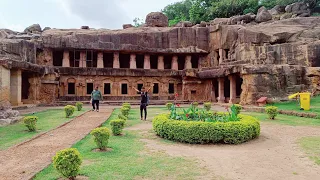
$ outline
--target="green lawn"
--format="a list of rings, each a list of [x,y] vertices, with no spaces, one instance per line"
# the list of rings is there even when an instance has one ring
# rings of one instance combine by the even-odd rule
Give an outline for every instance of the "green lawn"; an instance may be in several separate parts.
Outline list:
[[[299,140],[299,143],[301,146],[305,151],[308,155],[310,159],[314,161],[316,164],[320,165],[320,137],[304,137]]]
[[[298,111],[303,112],[307,112],[316,113],[320,115],[320,96],[315,96],[317,97],[311,97],[311,107],[310,111],[306,111],[300,110],[300,105],[296,102],[298,101],[289,101],[287,102],[275,103],[274,106],[277,106],[279,109],[284,110]]]
[[[84,139],[80,141],[73,146],[79,150],[83,158],[83,163],[81,167],[80,174],[88,177],[91,179],[115,179],[119,180],[140,179],[197,179],[205,170],[199,168],[195,161],[178,157],[172,157],[162,152],[156,152],[150,151],[144,147],[144,143],[139,140],[144,137],[141,131],[126,130],[124,136],[111,136],[109,142],[109,146],[113,150],[110,152],[96,152],[92,151],[96,146],[91,135],[87,135]],[[53,167],[51,164],[50,166],[39,173],[35,179],[58,179],[60,176]],[[129,120],[127,122],[127,126],[132,126],[141,123],[139,113],[139,109],[132,109],[129,116]],[[169,112],[164,108],[148,108],[148,113],[149,121],[154,116],[160,113]],[[119,110],[115,110],[109,119],[103,126],[109,127],[109,121],[116,118]]]
[[[320,126],[320,119],[307,118],[294,116],[290,116],[286,115],[278,114],[275,120],[269,120],[267,114],[262,113],[248,112],[243,112],[243,114],[250,115],[255,117],[259,119],[260,121],[265,122],[277,123],[279,124],[295,126]]]
[[[70,118],[65,118],[65,113],[63,109],[51,109],[53,110],[48,110],[36,113],[32,115],[39,117],[39,119],[37,123],[37,131],[35,132],[28,132],[27,129],[23,123],[24,122],[20,122],[12,125],[1,127],[0,128],[0,150],[3,150],[15,144],[22,142],[35,136],[40,133],[45,132],[54,128],[60,125],[85,112],[85,110],[80,111],[75,111],[74,115]]]

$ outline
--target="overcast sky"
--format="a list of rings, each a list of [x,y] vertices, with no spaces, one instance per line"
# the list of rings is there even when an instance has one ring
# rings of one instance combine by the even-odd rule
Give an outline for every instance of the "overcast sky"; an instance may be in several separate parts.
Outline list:
[[[0,0],[0,28],[6,28],[18,31],[22,31],[29,25],[37,23],[43,28],[47,26],[53,28],[79,28],[83,25],[87,25],[94,28],[122,29],[122,24],[133,23],[133,19],[137,17],[145,19],[145,16],[150,12],[154,12],[159,11],[167,5],[181,0]]]

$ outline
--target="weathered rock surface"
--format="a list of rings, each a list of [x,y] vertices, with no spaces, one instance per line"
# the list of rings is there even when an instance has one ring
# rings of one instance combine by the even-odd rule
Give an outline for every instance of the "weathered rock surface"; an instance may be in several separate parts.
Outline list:
[[[260,22],[258,23],[265,22],[271,20],[272,20],[272,16],[268,10],[264,7],[260,7],[262,8],[259,8],[255,21],[256,19],[256,22]]]
[[[45,27],[43,30],[44,31],[52,29],[49,27]]]
[[[145,22],[148,27],[168,27],[168,17],[162,13],[160,12],[152,12],[147,15],[146,20]]]
[[[24,30],[24,33],[41,33],[42,31],[41,26],[38,24],[34,24],[28,27]]]
[[[21,120],[24,117],[19,116],[19,112],[14,110],[0,110],[0,126],[3,126],[15,123]]]
[[[248,14],[244,15],[234,16],[230,18],[229,19],[229,20],[227,24],[229,25],[244,24],[249,23],[254,20],[255,20],[256,16],[257,15],[251,14]]]

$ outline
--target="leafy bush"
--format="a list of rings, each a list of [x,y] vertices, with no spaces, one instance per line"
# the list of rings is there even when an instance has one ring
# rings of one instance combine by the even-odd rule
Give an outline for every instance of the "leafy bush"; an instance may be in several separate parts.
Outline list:
[[[34,116],[25,116],[23,120],[25,125],[28,129],[28,130],[32,132],[32,131],[36,131],[36,122],[38,121],[38,117]]]
[[[121,119],[116,119],[118,120],[114,120],[110,121],[111,129],[114,135],[116,135],[116,136],[121,134],[125,124],[125,120]]]
[[[97,128],[93,130],[92,130],[90,134],[94,136],[94,141],[95,141],[97,145],[100,150],[106,150],[108,142],[110,135],[110,130],[108,128],[104,127],[101,127]]]
[[[234,104],[235,110],[237,115],[240,114],[241,110],[242,110],[242,106],[238,104]]]
[[[122,107],[129,108],[127,109],[131,110],[131,104],[129,103],[124,103],[123,102]]]
[[[208,122],[182,121],[179,121],[170,119],[168,114],[157,115],[153,120],[153,128],[157,135],[163,138],[175,141],[189,143],[215,143],[222,142],[232,144],[239,144],[255,138],[260,135],[260,125],[259,121],[255,118],[251,116],[243,115],[239,115],[240,121],[224,122],[214,122],[216,123]]]
[[[125,122],[128,118],[122,114],[118,114],[118,118],[121,119],[125,120]]]
[[[81,111],[83,106],[83,103],[81,102],[77,102],[75,105],[78,111]]]
[[[274,106],[267,106],[265,109],[265,110],[268,115],[269,119],[270,119],[274,120],[278,113],[278,108]]]
[[[192,106],[191,108],[187,109],[183,109],[178,112],[177,111],[176,107],[173,105],[172,107],[169,115],[170,119],[177,120],[190,121],[194,121],[213,122],[224,122],[235,121],[239,121],[238,114],[236,114],[236,109],[234,105],[231,107],[231,111],[230,113],[228,109],[228,113],[213,113],[209,111],[199,110],[201,109]]]
[[[123,116],[124,115],[126,117],[130,116],[129,115],[129,113],[130,109],[126,107],[123,107],[120,109]]]
[[[171,108],[173,105],[173,103],[166,103],[166,106],[168,110],[171,110]]]
[[[71,105],[68,105],[64,107],[65,113],[67,118],[68,118],[73,115],[74,111],[75,111],[76,107]]]
[[[211,105],[212,106],[211,102],[207,102],[205,103],[204,104],[204,108],[208,111],[212,110],[211,109]]]
[[[192,105],[193,109],[194,108],[198,107],[199,103],[197,102],[193,102]]]
[[[58,152],[56,154],[53,158],[53,160],[54,168],[65,177],[71,179],[76,179],[74,178],[78,175],[82,161],[80,154],[78,150],[74,148],[67,148],[69,149],[65,149]]]

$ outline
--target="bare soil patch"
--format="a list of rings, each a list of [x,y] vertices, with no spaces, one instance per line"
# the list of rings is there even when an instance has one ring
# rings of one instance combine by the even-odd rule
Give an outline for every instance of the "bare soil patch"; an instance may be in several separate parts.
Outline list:
[[[114,149],[111,148],[108,148],[104,150],[102,150],[98,148],[91,150],[94,152],[110,152]]]
[[[213,145],[193,145],[178,143],[166,143],[160,138],[151,135],[152,123],[144,123],[126,129],[133,130],[140,130],[143,134],[141,141],[146,143],[146,153],[164,152],[172,156],[185,157],[195,159],[200,163],[198,164],[211,172],[204,178],[209,179],[232,179],[288,179],[292,180],[311,179],[320,179],[320,167],[310,160],[297,143],[298,139],[305,136],[320,136],[320,128],[312,127],[297,127],[271,124],[269,123],[261,123],[261,134],[259,138],[240,145],[227,145],[223,144]]]
[[[95,112],[88,112],[85,114],[72,120],[71,122],[57,129],[48,132],[34,139],[0,152],[0,172],[1,180],[25,179],[29,179],[37,173],[47,166],[52,162],[52,158],[56,152],[62,149],[70,147],[75,143],[80,140],[84,137],[93,129],[99,126],[104,122],[105,122],[112,112],[111,108],[102,109],[99,113]]]

